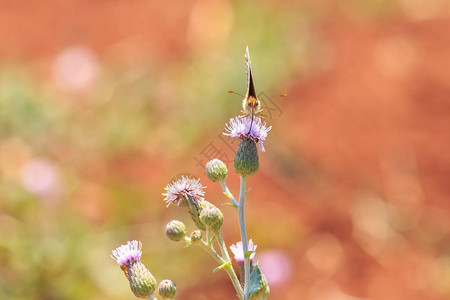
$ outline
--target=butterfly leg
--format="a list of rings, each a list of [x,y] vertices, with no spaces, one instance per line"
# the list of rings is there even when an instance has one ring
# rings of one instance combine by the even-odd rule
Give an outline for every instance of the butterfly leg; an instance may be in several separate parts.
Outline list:
[[[262,109],[255,115],[258,117],[262,120],[265,120],[265,117],[261,114],[263,113],[263,109]]]

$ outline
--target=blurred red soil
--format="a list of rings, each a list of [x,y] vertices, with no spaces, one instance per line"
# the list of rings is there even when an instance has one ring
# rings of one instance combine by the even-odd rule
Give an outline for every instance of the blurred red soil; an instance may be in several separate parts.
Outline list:
[[[87,1],[65,0],[67,1],[0,1],[0,56],[4,59],[19,59],[24,60],[40,58],[53,55],[65,47],[75,44],[87,44],[100,54],[111,47],[119,47],[123,52],[143,58],[150,55],[165,60],[171,60],[182,55],[186,26],[182,26],[187,22],[191,4],[187,2],[168,1],[164,2],[152,1],[97,1],[93,2]]]
[[[328,232],[338,237],[345,252],[341,268],[334,276],[343,290],[357,296],[373,299],[443,299],[430,286],[430,269],[433,261],[450,244],[448,218],[441,220],[446,226],[439,229],[446,238],[440,245],[423,243],[414,232],[422,226],[423,216],[437,207],[449,213],[450,179],[450,156],[448,152],[450,144],[450,36],[447,29],[450,25],[450,19],[421,22],[397,21],[371,27],[339,21],[330,23],[323,27],[323,33],[330,45],[334,61],[328,72],[294,84],[290,96],[295,95],[295,101],[286,101],[284,118],[291,124],[280,127],[293,126],[299,130],[277,131],[287,140],[299,140],[303,158],[322,173],[327,190],[320,201],[300,183],[292,183],[291,190],[296,189],[301,193],[297,201],[288,196],[285,205],[298,206],[313,231],[305,241],[305,250],[310,246],[308,240],[321,232]],[[407,218],[417,218],[408,230],[398,232],[408,240],[402,245],[385,245],[379,256],[370,256],[354,238],[354,225],[351,219],[353,200],[363,190],[380,195],[401,215],[405,214]],[[303,260],[297,268],[307,272],[309,264]]]

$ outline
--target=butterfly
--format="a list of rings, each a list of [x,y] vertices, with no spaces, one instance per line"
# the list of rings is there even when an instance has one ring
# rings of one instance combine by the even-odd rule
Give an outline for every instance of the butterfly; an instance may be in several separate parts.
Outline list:
[[[249,131],[250,132],[254,117],[255,116],[262,118],[261,113],[262,113],[261,102],[257,97],[253,78],[251,68],[251,63],[249,50],[247,45],[245,56],[246,81],[246,93],[242,102],[242,114],[239,118],[251,117],[251,123]],[[233,91],[227,90],[228,93],[233,93],[239,95],[241,95]]]
[[[251,116],[253,122],[254,116],[262,117],[261,115],[262,111],[261,102],[258,98],[256,94],[255,86],[252,74],[250,56],[248,47],[247,45],[245,56],[246,81],[247,90],[244,98],[242,102],[242,109],[243,117]],[[251,125],[250,128],[251,131]]]
[[[254,118],[255,116],[259,118],[264,119],[262,115],[263,110],[260,99],[258,99],[255,88],[255,86],[252,74],[250,56],[248,47],[247,45],[245,56],[246,81],[246,93],[242,102],[242,114],[239,118],[251,117],[251,122],[249,132],[250,133],[253,123]],[[232,93],[243,96],[233,91],[227,90],[228,93]],[[284,97],[288,96],[287,94],[282,94],[278,96]]]

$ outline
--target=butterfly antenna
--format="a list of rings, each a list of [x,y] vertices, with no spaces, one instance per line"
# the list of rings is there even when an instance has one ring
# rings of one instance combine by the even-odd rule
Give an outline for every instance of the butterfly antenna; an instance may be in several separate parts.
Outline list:
[[[226,90],[227,93],[230,93],[238,95],[242,97],[244,97],[244,96],[234,91],[230,90]]]

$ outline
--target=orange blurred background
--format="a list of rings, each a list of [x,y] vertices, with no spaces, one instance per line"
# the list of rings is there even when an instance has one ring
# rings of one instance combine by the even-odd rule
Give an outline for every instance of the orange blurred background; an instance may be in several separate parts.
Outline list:
[[[244,50],[249,45],[256,88],[261,94],[268,115],[266,121],[273,126],[260,157],[260,171],[248,181],[247,222],[248,235],[258,246],[256,257],[271,286],[271,299],[340,300],[437,300],[450,298],[450,111],[450,3],[444,0],[290,1],[227,1],[223,0],[171,1],[0,1],[0,299],[134,299],[125,277],[109,255],[113,249],[131,239],[143,241],[143,261],[159,281],[168,277],[178,283],[178,299],[233,299],[235,291],[224,272],[210,273],[218,265],[200,249],[168,241],[164,234],[165,223],[173,219],[183,220],[191,231],[195,228],[183,209],[165,206],[161,193],[172,178],[185,173],[202,178],[208,200],[220,207],[226,216],[223,231],[228,246],[240,240],[236,213],[228,206],[219,186],[208,181],[201,166],[216,155],[229,162],[236,146],[220,137],[226,121],[240,112],[241,97],[224,93],[228,89],[245,93]],[[228,186],[237,196],[240,182],[229,163]],[[288,92],[288,98],[270,96]]]

